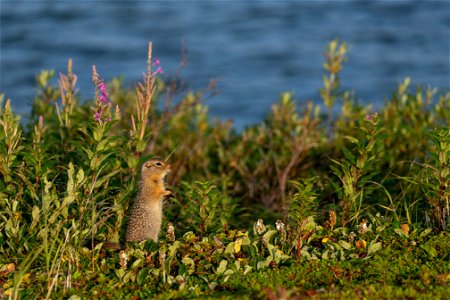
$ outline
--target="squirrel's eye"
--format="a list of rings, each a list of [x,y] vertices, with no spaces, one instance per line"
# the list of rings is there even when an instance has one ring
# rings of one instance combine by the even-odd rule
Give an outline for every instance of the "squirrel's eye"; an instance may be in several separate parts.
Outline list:
[[[159,167],[163,165],[162,164],[161,162],[156,162],[155,165]]]

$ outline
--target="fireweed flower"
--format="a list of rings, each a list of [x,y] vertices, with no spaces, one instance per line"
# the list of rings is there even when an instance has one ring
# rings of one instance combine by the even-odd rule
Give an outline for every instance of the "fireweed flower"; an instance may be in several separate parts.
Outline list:
[[[107,94],[106,87],[105,83],[102,81],[99,83],[99,88],[102,94]]]
[[[152,73],[152,77],[156,76],[158,74],[162,74],[163,72],[163,71],[162,67],[158,67],[156,71]]]
[[[101,125],[103,125],[111,121],[111,113],[110,109],[111,103],[108,97],[109,97],[106,85],[97,72],[95,65],[94,64],[93,69],[92,78],[95,85],[96,91],[95,89],[96,95],[96,102],[94,107],[92,107],[94,114],[94,120]]]
[[[97,111],[94,115],[94,119],[98,122],[102,121],[101,120],[101,114],[98,112]]]
[[[150,75],[153,77],[157,75],[158,74],[163,74],[163,72],[164,72],[162,67],[161,66],[160,60],[157,58],[155,58],[152,64],[153,65],[157,67],[156,71],[155,71]]]
[[[110,103],[109,102],[108,95],[106,87],[106,84],[102,81],[101,80],[98,86],[98,87],[100,91],[100,95],[98,97],[100,101],[106,104]]]
[[[365,118],[367,118],[365,119],[371,122],[377,119],[378,115],[378,113],[376,112],[372,114],[367,114]]]

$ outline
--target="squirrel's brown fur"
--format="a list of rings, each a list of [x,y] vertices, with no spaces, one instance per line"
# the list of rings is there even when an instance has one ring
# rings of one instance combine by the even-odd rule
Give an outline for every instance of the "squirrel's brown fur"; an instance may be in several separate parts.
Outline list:
[[[150,160],[143,164],[141,172],[141,176],[138,193],[135,201],[132,207],[127,229],[126,236],[126,242],[139,241],[147,239],[152,239],[157,243],[162,221],[162,204],[164,196],[170,195],[171,193],[165,190],[164,178],[166,174],[170,172],[170,165],[158,160]]]

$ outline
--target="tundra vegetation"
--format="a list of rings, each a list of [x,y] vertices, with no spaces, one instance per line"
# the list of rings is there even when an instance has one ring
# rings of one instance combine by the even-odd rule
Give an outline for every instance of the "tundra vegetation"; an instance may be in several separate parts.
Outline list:
[[[152,58],[150,43],[146,75],[133,89],[125,88],[120,78],[105,82],[94,67],[91,99],[81,101],[70,59],[66,74],[60,74],[56,84],[52,84],[53,71],[43,71],[36,76],[38,90],[26,122],[11,110],[11,100],[0,99],[0,298],[90,298],[194,298],[203,297],[267,299],[290,298],[444,298],[450,294],[450,92],[428,87],[412,86],[409,78],[405,79],[376,112],[368,105],[359,105],[353,93],[342,89],[340,73],[347,54],[346,45],[336,40],[326,46],[323,83],[316,100],[299,105],[291,93],[283,93],[262,122],[237,132],[230,122],[211,119],[202,100],[215,92],[213,85],[201,91],[191,92],[180,91],[179,79],[160,80],[161,62]],[[128,210],[137,192],[140,164],[153,156],[165,159],[173,165],[167,181],[175,196],[165,201],[163,226],[159,242],[123,243]]]

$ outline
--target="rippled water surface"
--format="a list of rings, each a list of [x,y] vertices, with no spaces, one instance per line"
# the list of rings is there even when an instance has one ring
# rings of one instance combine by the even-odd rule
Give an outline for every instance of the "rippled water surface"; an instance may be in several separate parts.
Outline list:
[[[20,1],[1,1],[1,57],[0,90],[12,99],[14,108],[21,113],[28,113],[35,90],[34,75],[42,69],[54,69],[58,72],[65,71],[68,57],[72,58],[83,100],[92,97],[91,67],[94,63],[105,80],[123,74],[128,86],[140,79],[146,68],[146,54],[148,41],[153,41],[155,55],[159,57],[165,68],[165,76],[173,75],[180,61],[180,49],[183,39],[187,45],[189,64],[181,73],[188,83],[190,90],[207,86],[210,79],[219,79],[220,94],[207,101],[212,114],[225,119],[233,119],[238,128],[261,120],[282,91],[293,91],[300,104],[309,99],[319,101],[318,91],[322,78],[322,53],[328,41],[337,37],[350,45],[349,61],[343,71],[343,86],[354,90],[362,103],[373,103],[375,107],[380,106],[404,77],[411,76],[414,83],[429,84],[449,91],[449,1],[209,1],[110,2],[106,1]]]

